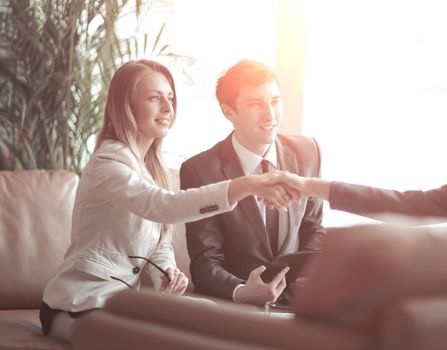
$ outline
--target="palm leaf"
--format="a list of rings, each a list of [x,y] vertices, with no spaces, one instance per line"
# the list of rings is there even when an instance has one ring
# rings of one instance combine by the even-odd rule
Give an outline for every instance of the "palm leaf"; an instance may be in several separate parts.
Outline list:
[[[149,46],[148,34],[145,34],[142,49],[136,36],[123,41],[115,32],[115,26],[129,0],[41,0],[37,1],[9,0],[0,12],[0,169],[29,168],[65,168],[80,172],[91,151],[87,146],[88,141],[97,133],[101,125],[108,84],[117,66],[130,59],[146,53]],[[152,55],[157,49],[159,54],[169,55],[167,44],[162,45],[162,36],[166,27],[165,23],[160,29],[152,46]],[[146,14],[154,0],[135,0],[136,19]]]

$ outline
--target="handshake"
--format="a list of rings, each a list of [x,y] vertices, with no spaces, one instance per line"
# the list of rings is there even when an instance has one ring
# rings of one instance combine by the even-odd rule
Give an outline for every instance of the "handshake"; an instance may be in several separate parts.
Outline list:
[[[273,208],[287,210],[287,208],[292,201],[299,200],[307,195],[304,190],[305,188],[307,179],[286,171],[278,171],[274,171],[268,172],[261,175],[255,175],[255,176],[259,182],[255,187],[254,191],[256,196],[263,200],[268,207]]]

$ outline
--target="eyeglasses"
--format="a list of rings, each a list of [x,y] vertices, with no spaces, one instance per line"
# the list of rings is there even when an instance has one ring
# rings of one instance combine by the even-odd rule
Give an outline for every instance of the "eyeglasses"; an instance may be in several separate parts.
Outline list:
[[[152,265],[158,270],[167,278],[169,284],[170,282],[171,284],[171,279],[167,272],[164,270],[158,265],[152,261],[145,257],[139,256],[128,256],[128,258],[133,259],[142,259],[146,261],[148,263]],[[129,288],[133,289],[133,285],[132,287],[130,284],[119,278],[118,277],[110,276],[111,279],[119,281],[123,283],[129,287]]]

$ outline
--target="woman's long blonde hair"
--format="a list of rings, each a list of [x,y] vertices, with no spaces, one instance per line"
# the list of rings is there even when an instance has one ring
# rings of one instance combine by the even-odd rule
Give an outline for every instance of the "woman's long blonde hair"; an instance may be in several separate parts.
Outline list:
[[[155,72],[161,73],[168,81],[173,92],[173,115],[169,127],[170,129],[175,122],[177,107],[177,97],[173,78],[169,70],[164,66],[157,62],[149,60],[140,60],[136,61],[130,61],[121,66],[115,73],[109,85],[108,95],[105,110],[103,126],[97,138],[95,150],[107,139],[120,141],[128,147],[152,176],[157,185],[168,190],[173,190],[173,179],[161,156],[161,150],[162,138],[155,138],[143,160],[139,154],[136,141],[139,131],[134,112],[136,93],[137,86],[140,80],[148,74]],[[162,234],[162,238],[170,238],[173,229],[172,225],[163,224]]]

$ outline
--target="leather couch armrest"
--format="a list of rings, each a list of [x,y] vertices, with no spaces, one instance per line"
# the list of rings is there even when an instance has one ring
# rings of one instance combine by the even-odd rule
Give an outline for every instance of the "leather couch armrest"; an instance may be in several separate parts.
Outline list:
[[[407,299],[391,306],[386,310],[381,318],[379,338],[381,343],[377,347],[384,350],[413,350],[422,349],[441,350],[445,349],[447,342],[447,297],[442,297],[436,297],[420,299],[420,298]]]
[[[408,298],[422,297],[429,298],[447,294],[445,252],[447,248],[447,231],[445,227],[413,227],[390,225],[367,224],[341,228],[330,232],[324,240],[320,255],[309,264],[308,281],[300,291],[295,307],[296,313],[302,317],[319,320],[342,326],[373,336],[379,326],[380,316],[386,308]]]

